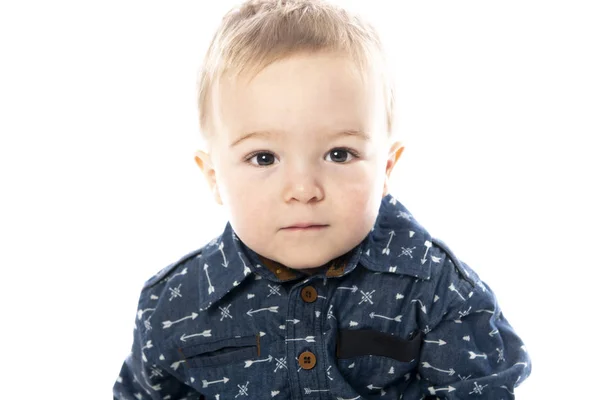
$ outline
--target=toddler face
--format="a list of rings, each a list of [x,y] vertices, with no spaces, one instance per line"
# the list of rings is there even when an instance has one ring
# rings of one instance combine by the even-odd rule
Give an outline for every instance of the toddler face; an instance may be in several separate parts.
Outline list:
[[[386,192],[387,178],[403,149],[399,144],[390,144],[385,127],[385,110],[379,81],[371,74],[361,74],[352,61],[340,55],[321,53],[317,54],[298,54],[271,64],[252,79],[222,80],[212,110],[213,131],[208,153],[198,152],[196,159],[208,180],[218,201],[227,208],[232,227],[242,241],[258,254],[295,269],[318,267],[347,252],[360,243],[373,227],[382,197]]]

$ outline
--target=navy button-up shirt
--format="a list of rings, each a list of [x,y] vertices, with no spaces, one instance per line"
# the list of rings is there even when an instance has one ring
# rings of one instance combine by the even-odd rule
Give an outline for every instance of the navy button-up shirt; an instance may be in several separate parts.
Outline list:
[[[384,198],[374,227],[361,244],[347,254],[308,274],[264,259],[243,244],[228,223],[222,235],[163,270],[146,282],[140,296],[132,351],[124,363],[113,389],[114,398],[123,400],[164,399],[249,399],[253,400],[318,399],[354,400],[361,399],[513,399],[515,387],[529,375],[531,366],[525,347],[503,315],[491,289],[442,242],[432,237],[395,198],[389,195]]]

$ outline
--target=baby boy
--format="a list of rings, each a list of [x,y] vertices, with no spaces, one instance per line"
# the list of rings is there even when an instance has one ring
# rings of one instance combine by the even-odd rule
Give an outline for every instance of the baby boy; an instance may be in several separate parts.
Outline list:
[[[200,127],[207,146],[195,156],[215,201],[227,209],[229,221],[220,237],[173,263],[146,282],[140,297],[132,351],[125,361],[113,389],[114,399],[275,399],[506,399],[514,399],[514,388],[530,374],[530,362],[525,347],[503,315],[491,289],[441,241],[434,238],[388,190],[389,178],[404,148],[394,137],[394,95],[378,35],[367,22],[333,5],[315,0],[251,0],[226,14],[207,52],[199,82]]]

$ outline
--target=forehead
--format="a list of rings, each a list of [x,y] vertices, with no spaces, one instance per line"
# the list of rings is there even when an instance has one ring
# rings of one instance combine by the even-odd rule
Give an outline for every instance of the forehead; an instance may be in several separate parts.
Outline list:
[[[226,76],[222,79],[214,96],[215,125],[219,136],[224,135],[231,140],[249,131],[264,130],[282,131],[288,133],[317,133],[324,130],[355,129],[370,132],[384,128],[384,117],[383,96],[379,82],[372,70],[362,71],[356,62],[345,56],[332,53],[318,53],[316,54],[299,54],[274,62],[255,75],[232,78]]]

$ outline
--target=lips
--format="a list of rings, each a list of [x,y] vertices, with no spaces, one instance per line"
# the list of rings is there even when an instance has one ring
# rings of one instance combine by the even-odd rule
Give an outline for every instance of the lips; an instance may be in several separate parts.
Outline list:
[[[298,231],[307,230],[305,231],[312,230],[319,230],[327,227],[328,225],[323,224],[311,223],[298,223],[282,228],[284,230],[294,231],[294,230]]]

